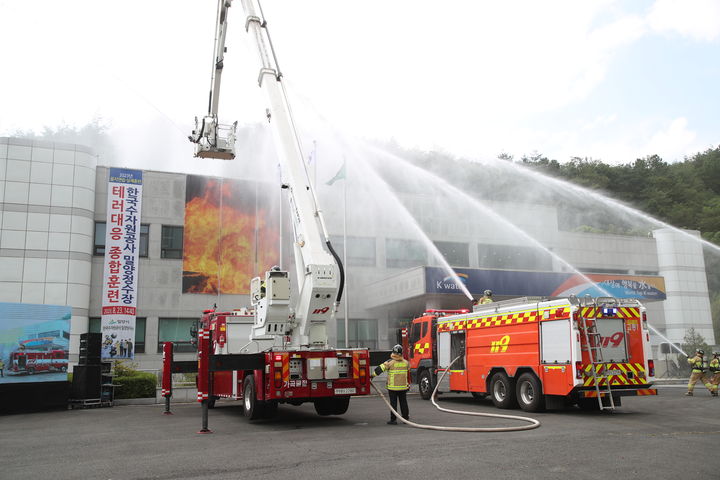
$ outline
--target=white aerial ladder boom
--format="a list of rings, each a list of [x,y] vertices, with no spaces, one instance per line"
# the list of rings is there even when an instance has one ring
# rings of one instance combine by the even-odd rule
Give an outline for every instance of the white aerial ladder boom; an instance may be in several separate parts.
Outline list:
[[[195,127],[188,139],[196,144],[194,156],[202,158],[214,158],[230,160],[235,158],[235,145],[237,121],[232,124],[220,124],[218,120],[218,111],[222,73],[224,65],[224,55],[226,51],[225,43],[227,30],[227,14],[233,0],[219,0],[216,23],[213,68],[211,79],[211,86],[209,98],[208,114],[200,120],[195,116]]]
[[[283,346],[294,348],[306,347],[316,349],[327,349],[327,322],[334,321],[344,284],[344,273],[341,261],[332,248],[326,226],[306,166],[282,81],[282,77],[258,0],[241,0],[246,17],[245,28],[255,42],[261,63],[258,79],[259,86],[265,91],[269,104],[266,113],[272,129],[281,165],[283,188],[287,189],[294,236],[294,255],[299,293],[296,300],[290,298],[290,284],[287,272],[275,267],[266,273],[263,281],[258,276],[251,281],[251,300],[256,314],[249,339],[261,349],[276,346],[280,338]],[[223,131],[217,120],[220,86],[225,50],[225,38],[227,31],[227,14],[233,0],[218,0],[214,64],[211,86],[208,115],[199,123],[196,117],[196,128],[190,138],[196,145],[196,157],[233,159],[236,123],[226,128],[228,133],[224,138],[220,135]]]
[[[282,81],[282,77],[259,3],[255,0],[241,0],[246,17],[245,28],[255,42],[261,63],[258,79],[259,86],[265,91],[268,102],[267,116],[271,125],[281,165],[283,188],[287,188],[294,235],[294,255],[299,293],[297,301],[292,302],[289,318],[287,306],[284,311],[286,322],[285,329],[292,347],[308,346],[315,348],[327,348],[327,322],[334,321],[344,282],[344,273],[341,261],[330,244],[328,232],[306,166]],[[259,312],[265,311],[267,316],[257,315],[253,336],[257,340],[270,333],[270,326],[278,319],[283,322],[283,298],[278,298],[279,303],[277,315],[270,314],[273,301],[268,288],[268,295],[262,300],[267,302],[268,308],[258,308]],[[266,273],[266,283],[269,287],[273,277],[285,272]]]

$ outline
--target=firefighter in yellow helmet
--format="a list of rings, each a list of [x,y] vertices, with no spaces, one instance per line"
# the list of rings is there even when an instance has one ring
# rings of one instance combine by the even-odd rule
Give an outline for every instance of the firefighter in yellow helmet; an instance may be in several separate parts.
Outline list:
[[[483,296],[478,299],[473,305],[475,306],[488,304],[493,302],[492,297],[492,291],[488,289],[487,289],[483,292]]]
[[[392,350],[390,359],[377,367],[372,373],[372,377],[377,376],[387,371],[387,388],[392,408],[397,412],[397,405],[399,400],[402,417],[407,420],[409,419],[409,409],[407,401],[407,392],[409,388],[409,362],[402,357],[402,345],[395,345]],[[395,413],[391,411],[390,415],[390,419],[386,424],[397,425]]]
[[[689,357],[688,362],[691,367],[691,376],[688,385],[688,392],[684,395],[689,396],[693,396],[694,385],[700,380],[711,393],[713,393],[712,383],[710,383],[705,375],[704,358],[704,351],[698,348],[694,357]]]
[[[718,387],[720,383],[720,352],[713,352],[713,359],[709,363],[709,370],[712,375],[710,382],[712,386],[711,394],[714,396],[718,396]]]

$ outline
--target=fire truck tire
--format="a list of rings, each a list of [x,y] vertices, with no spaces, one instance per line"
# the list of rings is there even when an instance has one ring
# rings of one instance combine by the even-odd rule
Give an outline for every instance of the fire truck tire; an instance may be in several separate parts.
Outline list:
[[[422,399],[426,400],[430,400],[433,390],[432,380],[429,370],[423,370],[418,379],[418,388]]]
[[[278,406],[278,402],[274,401],[269,401],[264,403],[263,408],[262,417],[268,419],[276,417]]]
[[[515,408],[517,405],[517,399],[515,393],[514,383],[504,372],[498,372],[492,377],[491,386],[491,397],[494,404],[497,408],[506,409]]]
[[[345,414],[349,406],[350,397],[336,397],[334,398],[326,398],[315,400],[314,404],[316,412],[321,416],[336,415],[340,415]]]
[[[541,383],[537,377],[530,373],[523,373],[518,379],[516,387],[516,395],[520,408],[525,411],[532,412],[536,412],[544,409],[544,396],[542,392],[542,388]]]
[[[335,397],[333,404],[333,410],[332,415],[341,415],[347,412],[349,405],[350,401],[350,397]]]
[[[245,377],[243,384],[243,410],[244,416],[251,420],[259,419],[262,415],[263,405],[256,398],[254,375],[250,374]]]
[[[213,409],[215,406],[216,401],[220,398],[216,396],[213,396],[209,398],[208,403],[208,407],[209,409]]]
[[[34,368],[31,367],[27,369],[27,374],[29,375],[33,375],[35,373]]]

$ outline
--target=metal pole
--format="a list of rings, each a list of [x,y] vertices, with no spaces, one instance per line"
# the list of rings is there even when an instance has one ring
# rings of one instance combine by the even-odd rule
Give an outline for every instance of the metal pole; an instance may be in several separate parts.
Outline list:
[[[202,434],[206,434],[213,433],[208,427],[208,406],[209,400],[205,399],[206,400],[202,400],[201,407],[202,405],[202,426],[201,430],[196,433]]]
[[[167,395],[165,397],[165,411],[162,413],[165,415],[171,415],[173,414],[170,409],[170,397],[171,396]]]
[[[343,244],[344,245],[343,252],[343,263],[345,267],[346,274],[345,279],[344,318],[345,328],[345,347],[349,348],[349,324],[348,320],[349,310],[349,305],[348,301],[349,293],[348,283],[349,271],[347,259],[348,244],[347,241],[347,189],[348,177],[347,166],[344,160],[345,172],[345,178],[343,184]]]

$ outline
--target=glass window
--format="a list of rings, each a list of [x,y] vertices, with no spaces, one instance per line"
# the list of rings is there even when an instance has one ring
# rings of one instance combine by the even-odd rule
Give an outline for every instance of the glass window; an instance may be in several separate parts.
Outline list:
[[[373,349],[377,348],[377,319],[348,319],[348,340],[351,347],[365,347]],[[345,325],[344,318],[337,318],[337,344],[339,348],[347,348],[345,345]]]
[[[105,251],[106,229],[106,222],[95,222],[94,246],[93,251],[93,255],[104,255]]]
[[[184,230],[182,226],[170,226],[162,225],[161,246],[161,258],[176,259],[183,259],[183,232]]]
[[[106,229],[106,222],[95,222],[95,229],[93,255],[104,255],[105,251]],[[141,224],[140,233],[140,242],[139,257],[148,257],[149,233],[149,224]]]
[[[453,360],[457,357],[461,357],[451,366],[452,370],[464,370],[465,368],[464,360],[465,356],[465,332],[461,331],[451,332],[451,343],[450,347],[451,353],[451,360]]]
[[[497,245],[479,244],[478,249],[479,267],[484,268],[493,268],[548,271],[552,269],[552,259],[549,253],[545,252],[538,248],[519,246]]]
[[[134,349],[135,353],[145,353],[146,318],[142,317],[137,317],[136,320],[135,334]],[[101,333],[101,317],[89,317],[89,333]]]
[[[349,266],[369,266],[374,267],[376,264],[376,246],[374,237],[347,237],[348,248],[347,255],[347,262]],[[343,259],[344,251],[344,240],[342,236],[331,236],[332,246],[340,258]]]
[[[194,318],[159,318],[158,347],[161,352],[163,342],[174,342],[174,352],[192,352],[197,349],[191,343],[191,337],[190,333],[191,329],[195,324],[197,320]]]
[[[469,266],[469,244],[457,242],[436,241],[434,244],[450,266],[467,267]]]
[[[408,268],[427,264],[427,253],[423,244],[418,241],[403,239],[392,239],[388,238],[386,241],[386,264],[387,268]]]

